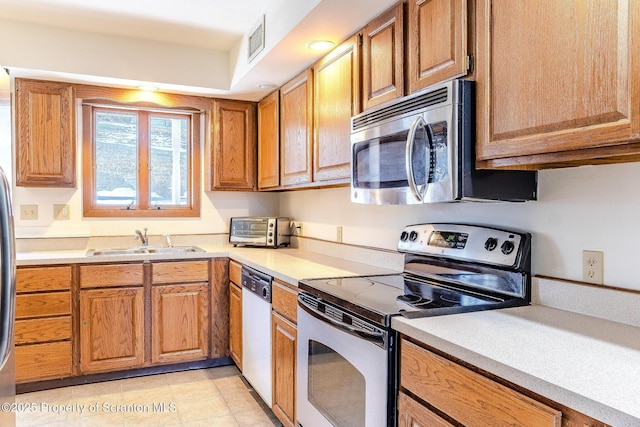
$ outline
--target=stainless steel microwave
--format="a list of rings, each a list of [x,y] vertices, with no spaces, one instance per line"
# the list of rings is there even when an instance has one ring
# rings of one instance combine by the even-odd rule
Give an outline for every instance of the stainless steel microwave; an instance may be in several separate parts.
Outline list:
[[[290,244],[291,228],[291,223],[290,218],[282,217],[232,217],[230,220],[229,237],[229,242],[235,246],[250,246],[269,247],[276,248],[282,246],[287,246]]]
[[[476,170],[475,165],[475,139],[474,82],[466,80],[452,80],[368,110],[351,118],[351,201],[357,203],[383,205],[390,204],[414,204],[471,200],[493,200],[516,201],[536,200],[537,194],[537,171]]]

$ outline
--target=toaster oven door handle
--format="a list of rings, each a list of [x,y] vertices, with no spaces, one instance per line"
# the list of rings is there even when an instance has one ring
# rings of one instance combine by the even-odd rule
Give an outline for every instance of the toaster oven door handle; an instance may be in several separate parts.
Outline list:
[[[409,187],[412,193],[417,200],[422,202],[424,198],[424,193],[428,184],[425,181],[425,188],[421,192],[417,185],[414,178],[413,157],[413,150],[415,143],[417,131],[420,125],[425,126],[424,120],[422,116],[418,116],[410,128],[407,138],[406,147],[406,154],[405,159],[406,171]],[[428,169],[424,172],[428,178],[430,172],[429,170],[431,162],[429,149],[427,149],[425,154],[426,158],[425,167]]]

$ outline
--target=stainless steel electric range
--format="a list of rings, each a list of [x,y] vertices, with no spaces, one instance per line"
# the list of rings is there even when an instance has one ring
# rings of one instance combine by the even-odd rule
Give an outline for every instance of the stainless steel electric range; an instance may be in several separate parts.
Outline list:
[[[404,316],[410,318],[445,315],[526,305],[530,303],[531,281],[531,236],[527,233],[476,225],[438,223],[407,226],[401,233],[397,249],[405,255],[404,272],[397,274],[304,280],[299,283],[298,313],[297,386],[297,418],[302,427],[355,426],[396,426],[396,348],[397,335],[390,327],[392,316]]]

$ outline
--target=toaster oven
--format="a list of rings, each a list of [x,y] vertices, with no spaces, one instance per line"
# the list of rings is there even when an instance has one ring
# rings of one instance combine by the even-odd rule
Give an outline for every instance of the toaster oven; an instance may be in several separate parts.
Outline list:
[[[282,246],[287,246],[290,244],[291,228],[291,222],[290,218],[284,217],[232,217],[230,221],[229,236],[229,242],[235,246],[251,246],[276,248]]]

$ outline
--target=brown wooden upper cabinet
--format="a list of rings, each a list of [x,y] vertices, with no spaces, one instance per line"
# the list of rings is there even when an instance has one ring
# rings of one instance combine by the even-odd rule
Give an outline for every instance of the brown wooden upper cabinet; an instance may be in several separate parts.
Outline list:
[[[314,164],[313,172],[315,182],[322,181],[328,184],[348,183],[350,175],[350,127],[351,117],[361,112],[360,91],[360,59],[359,36],[356,34],[345,41],[320,60],[313,66],[314,80]]]
[[[537,1],[499,1],[483,0],[477,2],[478,67],[477,72],[477,155],[480,167],[527,168],[541,168],[640,159],[640,2],[621,0],[579,2]]]
[[[266,97],[258,103],[257,111],[258,129],[258,190],[265,190],[272,189],[278,187],[280,183],[280,163],[279,159],[280,153],[280,100],[279,91],[275,91]]]
[[[74,188],[76,184],[75,170],[74,99],[72,85],[64,83],[30,80],[16,79],[16,126],[17,130],[16,147],[17,156],[16,163],[16,185],[27,187],[57,187]]]
[[[363,45],[362,49],[363,65],[362,70],[363,110],[404,95],[404,4],[400,3],[370,22],[363,30]]]
[[[213,103],[213,131],[212,146],[208,150],[206,165],[207,191],[224,190],[252,191],[256,189],[256,110],[255,103],[235,100],[217,99]]]
[[[412,93],[432,85],[449,79],[466,75],[470,67],[470,62],[468,58],[468,38],[469,30],[467,22],[467,0],[408,0],[408,45],[407,56],[409,93]]]
[[[280,181],[282,187],[310,184],[313,179],[313,151],[312,147],[313,139],[313,71],[308,69],[291,80],[280,88]]]

